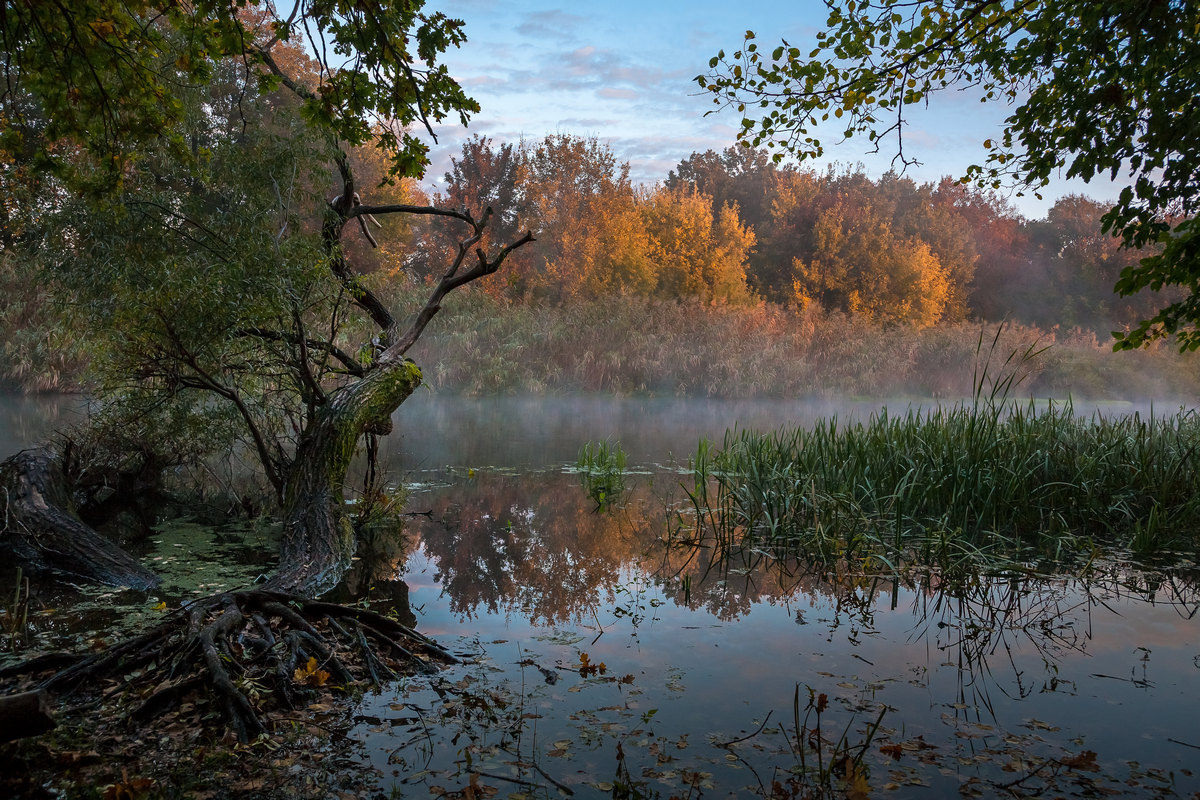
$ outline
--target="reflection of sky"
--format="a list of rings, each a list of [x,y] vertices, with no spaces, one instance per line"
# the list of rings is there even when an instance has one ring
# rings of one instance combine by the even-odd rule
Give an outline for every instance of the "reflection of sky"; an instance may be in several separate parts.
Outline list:
[[[815,44],[815,33],[823,28],[827,13],[824,3],[771,1],[733,4],[708,0],[566,4],[472,0],[440,0],[431,5],[465,21],[468,43],[447,55],[445,63],[482,107],[465,132],[456,124],[435,127],[439,140],[427,178],[439,181],[465,137],[475,132],[509,143],[559,133],[594,136],[610,143],[619,158],[629,161],[635,182],[658,183],[689,154],[733,145],[740,117],[730,112],[704,116],[714,106],[693,81],[719,49],[730,53],[740,48],[746,29],[755,30],[765,50],[782,38],[806,51]],[[983,156],[982,141],[996,136],[1008,107],[994,103],[980,104],[976,95],[951,91],[935,97],[929,107],[908,108],[911,124],[905,135],[905,153],[924,163],[907,171],[917,181],[935,181],[945,175],[960,176]],[[871,154],[866,138],[835,146],[839,132],[832,125],[817,132],[827,145],[825,161],[812,164],[820,170],[831,161],[849,164],[861,163],[873,178],[889,170],[896,143],[887,141],[879,154]],[[1042,202],[1031,196],[1014,199],[1024,215],[1041,218],[1056,198],[1070,192],[1083,192],[1102,199],[1114,199],[1120,190],[1098,181],[1089,186],[1077,180],[1053,182]]]
[[[545,740],[580,737],[580,713],[600,708],[655,709],[654,734],[672,741],[690,735],[689,747],[677,754],[694,768],[714,771],[717,797],[744,787],[748,774],[729,768],[725,750],[706,746],[706,734],[725,740],[752,734],[770,711],[773,723],[755,740],[763,746],[740,755],[763,775],[791,763],[776,723],[790,725],[794,693],[800,684],[802,713],[806,686],[831,696],[828,725],[861,728],[888,705],[880,741],[912,741],[919,736],[936,748],[937,765],[920,767],[912,757],[895,766],[917,769],[937,796],[958,792],[959,781],[978,774],[1006,782],[1020,776],[998,770],[993,750],[1009,748],[1031,755],[1063,758],[1093,749],[1106,776],[1128,776],[1131,762],[1176,773],[1180,792],[1200,790],[1200,780],[1180,774],[1194,761],[1195,728],[1200,633],[1189,609],[1162,602],[1168,593],[1111,589],[1065,581],[1017,586],[1001,580],[963,602],[934,591],[900,587],[894,605],[889,583],[878,588],[871,603],[862,589],[840,599],[807,577],[793,596],[779,591],[783,582],[758,575],[695,575],[689,608],[679,582],[653,574],[659,558],[623,560],[612,585],[584,587],[586,613],[552,624],[545,610],[533,611],[528,595],[502,603],[494,614],[477,607],[467,614],[451,611],[446,584],[433,578],[448,566],[433,555],[441,535],[455,535],[463,520],[436,512],[432,523],[416,517],[412,530],[424,547],[412,556],[406,576],[422,631],[483,655],[490,681],[508,691],[525,692],[539,711],[539,735]],[[583,548],[604,529],[589,528],[582,488],[576,504],[560,492],[574,478],[553,472],[522,479],[482,471],[472,479],[423,494],[418,502],[478,515],[480,494],[494,502],[496,531],[505,527],[504,509],[535,509],[524,522],[548,547]],[[567,758],[541,760],[561,780],[611,780],[616,734]],[[633,684],[623,687],[583,680],[571,669],[583,651],[617,676],[634,675]],[[699,600],[726,591],[746,595],[732,615],[715,616]],[[560,682],[547,687],[536,672],[517,666],[522,657],[559,670]],[[596,717],[613,725],[632,723],[612,710]],[[871,775],[875,787],[890,766],[880,761]],[[512,487],[511,499],[493,491],[496,485]],[[451,751],[438,769],[454,770]],[[754,585],[770,587],[766,596],[755,596]],[[472,562],[469,554],[455,553],[455,561]],[[1199,592],[1186,590],[1194,609]]]

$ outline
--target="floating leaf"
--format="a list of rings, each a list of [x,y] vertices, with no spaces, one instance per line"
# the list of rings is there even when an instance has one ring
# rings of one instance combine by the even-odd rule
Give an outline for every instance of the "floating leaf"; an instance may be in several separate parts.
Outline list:
[[[1100,769],[1097,759],[1097,753],[1090,750],[1085,750],[1077,755],[1062,759],[1062,763],[1066,766],[1074,769],[1078,769],[1086,771],[1096,772]]]

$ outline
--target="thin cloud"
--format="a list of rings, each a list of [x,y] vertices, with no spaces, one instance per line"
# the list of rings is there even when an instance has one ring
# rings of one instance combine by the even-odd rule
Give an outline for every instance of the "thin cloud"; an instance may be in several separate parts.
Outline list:
[[[549,82],[550,87],[568,89],[591,88],[599,86],[626,85],[640,88],[655,86],[663,80],[665,73],[659,68],[636,63],[632,59],[610,50],[588,45],[553,57],[546,65],[547,76],[556,75]]]
[[[606,99],[635,99],[640,95],[636,90],[629,89],[605,88],[597,91],[597,96]]]
[[[550,10],[530,13],[515,29],[520,34],[534,38],[551,37],[559,39],[568,38],[574,38],[577,30],[587,22],[586,17],[560,10]]]

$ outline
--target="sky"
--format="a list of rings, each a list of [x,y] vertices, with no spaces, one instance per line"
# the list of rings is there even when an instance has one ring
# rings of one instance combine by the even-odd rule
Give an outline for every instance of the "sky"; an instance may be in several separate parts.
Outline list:
[[[468,42],[444,58],[451,72],[483,108],[464,129],[453,120],[433,128],[438,138],[425,186],[435,191],[465,139],[475,133],[500,141],[536,140],[554,132],[599,138],[630,166],[634,182],[656,184],[691,153],[732,146],[740,118],[731,110],[705,116],[714,106],[694,81],[718,50],[739,50],[746,30],[755,30],[764,48],[782,37],[802,49],[812,46],[827,14],[822,0],[761,0],[747,4],[701,0],[614,0],[574,4],[521,0],[431,0],[426,7],[465,20]],[[997,134],[1008,109],[999,103],[983,104],[961,92],[946,92],[925,108],[915,108],[905,135],[905,153],[923,162],[904,173],[918,182],[935,181],[946,175],[958,177],[983,157],[982,141]],[[888,140],[877,155],[863,139],[834,145],[838,132],[831,128],[820,137],[827,144],[825,160],[805,163],[820,170],[831,164],[853,167],[859,164],[874,179],[891,169],[896,141]],[[1069,193],[1082,193],[1099,200],[1114,200],[1120,189],[1111,184],[1058,180],[1043,192],[1044,199],[1012,196],[1013,205],[1028,218],[1043,218],[1055,199]]]

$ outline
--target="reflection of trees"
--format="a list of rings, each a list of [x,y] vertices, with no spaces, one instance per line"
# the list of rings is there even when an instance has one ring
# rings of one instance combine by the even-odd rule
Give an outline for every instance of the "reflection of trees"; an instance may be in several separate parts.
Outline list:
[[[657,575],[666,585],[668,594],[677,603],[694,609],[701,608],[722,620],[729,621],[748,613],[756,603],[793,603],[805,597],[811,606],[832,604],[837,612],[850,614],[868,625],[879,593],[891,585],[890,581],[815,564],[775,548],[763,548],[752,544],[730,547],[711,541],[675,541],[663,543]]]
[[[594,503],[584,494],[575,475],[541,474],[510,476],[481,473],[475,478],[448,491],[429,494],[433,522],[417,521],[412,527],[430,558],[436,561],[439,579],[455,613],[470,616],[478,606],[492,613],[519,609],[535,622],[559,622],[584,619],[600,601],[599,591],[611,592],[620,580],[621,567],[637,559],[649,532],[643,492],[629,496],[627,508],[606,513],[593,513]]]
[[[908,606],[912,615],[909,642],[926,641],[941,662],[957,666],[959,703],[989,715],[993,690],[1021,699],[1038,692],[1072,690],[1071,682],[1058,678],[1057,664],[1070,652],[1086,652],[1091,638],[1091,614],[1098,606],[1135,602],[1171,605],[1186,620],[1200,612],[1200,568],[1138,569],[1116,561],[1091,563],[1081,577],[1027,573],[993,576],[985,571],[948,580],[927,569],[901,579],[866,573],[860,564],[813,565],[781,549],[751,543],[735,546],[663,536],[664,502],[642,485],[633,485],[623,508],[600,514],[575,476],[549,473],[513,477],[483,473],[477,478],[428,495],[433,520],[413,524],[455,613],[518,611],[538,623],[588,620],[598,605],[614,601],[614,591],[635,565],[663,587],[663,595],[680,605],[703,610],[722,620],[736,620],[759,604],[799,606],[803,604],[829,611],[831,628],[872,629],[878,608]],[[1041,680],[1033,675],[1039,663],[1045,672]]]

